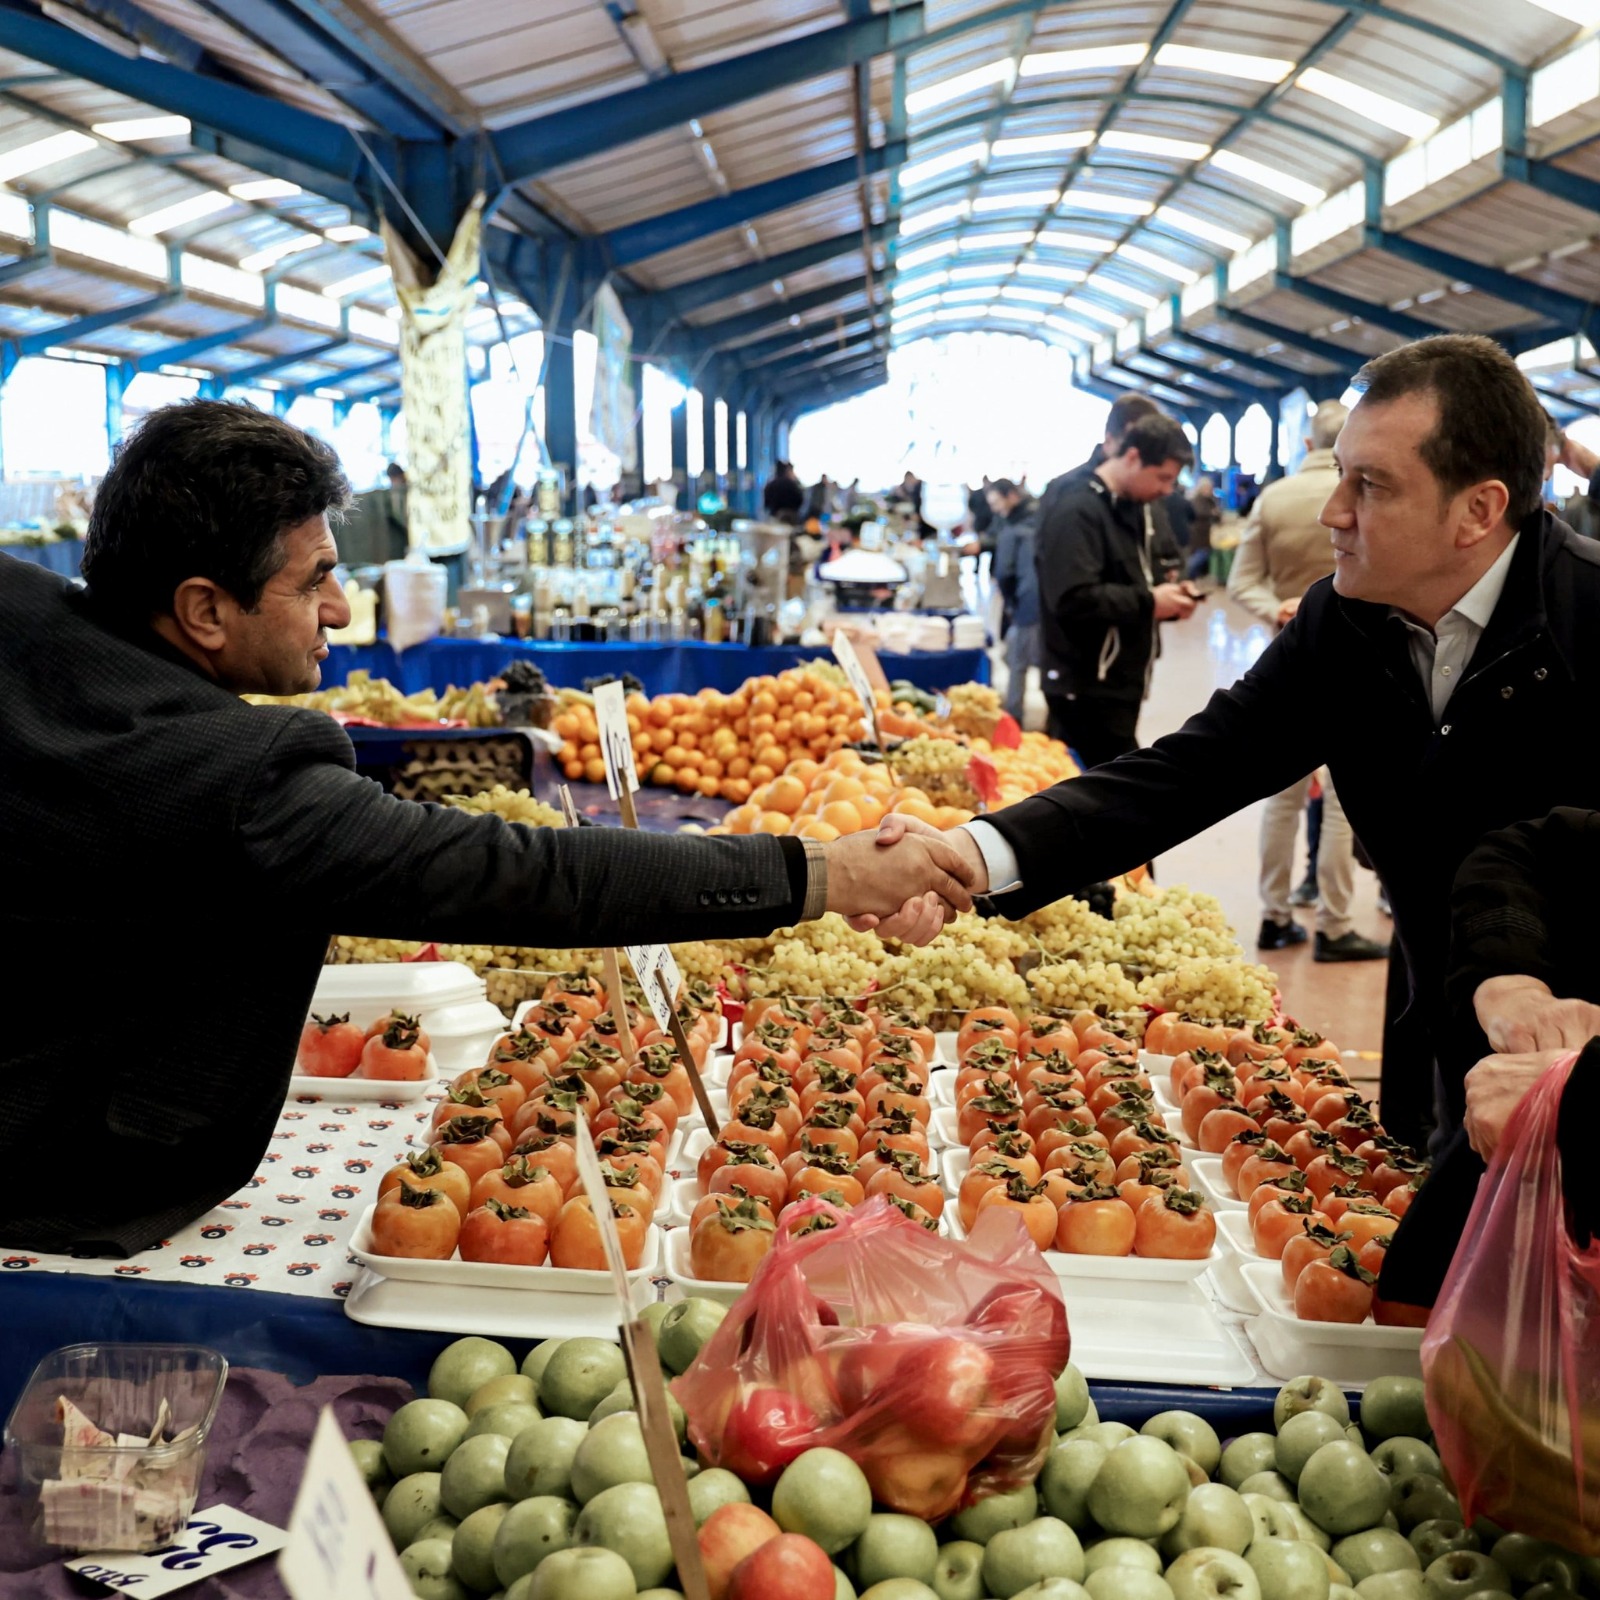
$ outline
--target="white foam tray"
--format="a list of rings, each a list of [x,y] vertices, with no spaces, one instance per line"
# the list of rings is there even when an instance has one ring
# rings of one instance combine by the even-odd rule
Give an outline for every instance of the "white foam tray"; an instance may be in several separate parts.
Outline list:
[[[287,1097],[291,1100],[314,1098],[342,1103],[366,1103],[407,1104],[441,1090],[445,1081],[440,1072],[435,1056],[430,1052],[427,1058],[428,1076],[415,1080],[384,1080],[355,1076],[341,1078],[296,1074],[290,1076]]]
[[[1241,1276],[1256,1300],[1256,1314],[1245,1325],[1266,1370],[1275,1377],[1290,1378],[1309,1371],[1342,1383],[1364,1383],[1383,1376],[1421,1377],[1422,1329],[1381,1326],[1369,1320],[1360,1324],[1307,1321],[1298,1318],[1284,1289],[1279,1263],[1258,1260],[1242,1264]]]
[[[957,1046],[958,1034],[955,1030],[935,1033],[936,1051],[936,1062],[953,1069],[959,1065]]]
[[[1061,1281],[1068,1316],[1072,1361],[1092,1380],[1171,1384],[1176,1377],[1191,1385],[1237,1385],[1257,1382],[1258,1368],[1221,1319],[1205,1288],[1198,1282],[1120,1282],[1086,1278]]]
[[[1218,1237],[1223,1249],[1223,1259],[1212,1268],[1212,1282],[1222,1302],[1231,1310],[1253,1316],[1259,1313],[1260,1307],[1255,1294],[1243,1277],[1242,1269],[1245,1264],[1264,1260],[1255,1252],[1247,1214],[1243,1209],[1218,1211]],[[1282,1264],[1270,1263],[1280,1269]]]
[[[1185,1154],[1183,1160],[1191,1175],[1194,1189],[1201,1194],[1219,1215],[1230,1210],[1244,1212],[1247,1208],[1246,1202],[1237,1198],[1226,1186],[1222,1174],[1222,1157],[1204,1154]]]
[[[388,1280],[415,1283],[429,1288],[511,1290],[523,1293],[602,1296],[615,1303],[610,1272],[542,1266],[534,1267],[499,1263],[466,1262],[456,1259],[442,1261],[392,1257],[376,1252],[372,1245],[371,1228],[375,1206],[370,1206],[362,1213],[350,1242],[350,1252]],[[653,1225],[647,1229],[641,1265],[627,1273],[629,1285],[648,1280],[659,1268],[662,1231]]]
[[[1047,1264],[1058,1277],[1068,1280],[1090,1279],[1116,1283],[1182,1284],[1194,1282],[1223,1260],[1224,1253],[1220,1245],[1216,1245],[1207,1257],[1196,1260],[1179,1260],[1148,1258],[1131,1255],[1122,1257],[1075,1254],[1052,1249],[1042,1253]],[[953,1200],[944,1211],[949,1236],[958,1240],[966,1237],[956,1205]]]
[[[344,1303],[345,1315],[360,1324],[382,1328],[415,1329],[455,1335],[476,1334],[512,1338],[596,1337],[614,1339],[622,1319],[615,1295],[608,1286],[606,1294],[540,1294],[521,1289],[462,1287],[441,1295],[437,1285],[388,1278],[366,1266],[360,1270]],[[646,1276],[630,1285],[631,1311],[635,1314],[656,1298],[656,1284]]]

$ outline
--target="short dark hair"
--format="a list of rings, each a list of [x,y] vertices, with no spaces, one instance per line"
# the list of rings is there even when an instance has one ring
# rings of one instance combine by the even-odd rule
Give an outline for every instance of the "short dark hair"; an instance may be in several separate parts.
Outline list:
[[[1018,486],[1011,480],[1004,477],[988,481],[987,492],[1005,497],[1019,493]]]
[[[1159,406],[1145,395],[1135,392],[1120,395],[1111,405],[1105,427],[1106,436],[1121,443],[1134,425],[1145,418],[1161,414]]]
[[[339,515],[350,503],[350,486],[333,449],[313,436],[246,403],[194,400],[152,411],[122,445],[95,495],[81,571],[93,595],[119,612],[145,617],[170,613],[176,588],[191,577],[215,581],[247,609],[257,606],[264,586],[284,565],[283,533],[319,514]]]
[[[1121,451],[1135,450],[1144,466],[1158,466],[1175,459],[1184,469],[1194,462],[1193,450],[1179,422],[1157,411],[1133,424],[1122,437]]]
[[[1549,423],[1535,391],[1510,354],[1492,338],[1471,334],[1440,334],[1405,345],[1366,364],[1356,376],[1355,386],[1363,391],[1362,403],[1382,405],[1415,393],[1432,394],[1438,408],[1438,424],[1420,446],[1422,460],[1448,495],[1488,479],[1500,479],[1508,491],[1507,519],[1513,526],[1541,506]]]

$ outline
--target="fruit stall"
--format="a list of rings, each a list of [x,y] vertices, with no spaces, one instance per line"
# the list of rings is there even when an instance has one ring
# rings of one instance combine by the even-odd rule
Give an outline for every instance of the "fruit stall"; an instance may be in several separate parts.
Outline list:
[[[830,916],[762,938],[628,952],[430,945],[340,935],[331,945],[276,1132],[246,1188],[159,1246],[123,1261],[10,1254],[0,1384],[42,1442],[41,1480],[0,1489],[0,1574],[53,1596],[63,1553],[95,1548],[92,1529],[159,1543],[174,1516],[219,1502],[281,1528],[321,1409],[331,1407],[411,1591],[430,1600],[602,1600],[708,1594],[715,1600],[984,1600],[1445,1600],[1476,1595],[1558,1600],[1600,1580],[1583,1540],[1504,1531],[1499,1500],[1441,1456],[1424,1403],[1421,1316],[1375,1294],[1388,1241],[1429,1172],[1424,1158],[1392,1141],[1347,1076],[1338,1043],[1296,1026],[1273,973],[1249,962],[1210,896],[1133,875],[1094,903],[1068,897],[1019,920],[961,915],[925,949],[896,945]],[[1006,727],[986,686],[961,684],[936,699],[898,682],[871,709],[889,757],[861,748],[866,712],[833,668],[811,664],[722,691],[626,697],[627,730],[643,783],[726,807],[712,830],[837,838],[899,812],[945,827],[1074,773],[1064,749]],[[108,1346],[189,1344],[232,1365],[206,1407],[193,1368],[147,1381],[131,1413],[104,1378],[34,1365],[89,1331]],[[562,772],[577,785],[603,776],[593,695],[549,690],[548,725]],[[501,786],[446,799],[535,827],[567,825],[533,794]],[[271,1562],[261,1562],[195,1594],[278,1595]],[[658,1393],[620,1325],[645,1325],[670,1385]],[[148,1456],[186,1444],[195,1458],[183,1483],[156,1478]],[[358,688],[385,726],[416,712],[396,692]],[[448,702],[486,719],[493,690]]]

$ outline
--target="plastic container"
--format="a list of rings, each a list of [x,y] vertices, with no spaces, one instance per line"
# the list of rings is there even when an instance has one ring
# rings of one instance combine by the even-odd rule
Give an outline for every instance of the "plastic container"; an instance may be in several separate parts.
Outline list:
[[[1182,1158],[1191,1175],[1192,1185],[1220,1216],[1230,1210],[1242,1212],[1247,1211],[1247,1202],[1241,1200],[1227,1187],[1222,1174],[1222,1159],[1220,1155],[1190,1154],[1186,1148]]]
[[[144,1552],[161,1548],[187,1523],[195,1504],[209,1434],[225,1385],[229,1363],[215,1350],[187,1344],[85,1343],[59,1348],[39,1362],[5,1424],[4,1444],[17,1492],[38,1505],[35,1533],[41,1546],[80,1551]],[[63,1446],[63,1427],[56,1414],[57,1399],[69,1400],[98,1429],[124,1442],[109,1445]],[[166,1445],[147,1444],[164,1400],[167,1408]]]
[[[453,1078],[462,1072],[483,1066],[496,1039],[507,1031],[504,1014],[485,998],[432,1008],[422,1020],[429,1034],[439,1074]]]
[[[320,975],[310,1010],[319,1015],[348,1013],[352,1022],[363,1028],[394,1009],[419,1018],[432,1037],[434,1015],[450,1008],[486,1001],[486,983],[463,963],[419,961],[394,963],[355,963],[325,967]],[[504,1018],[497,1013],[497,1029],[504,1031]]]
[[[1281,1268],[1278,1262],[1257,1260],[1243,1263],[1239,1271],[1244,1283],[1255,1296],[1260,1314],[1247,1322],[1246,1329],[1268,1374],[1285,1379],[1311,1371],[1346,1386],[1358,1386],[1383,1376],[1420,1377],[1423,1329],[1378,1325],[1370,1319],[1358,1325],[1298,1319],[1283,1286]]]

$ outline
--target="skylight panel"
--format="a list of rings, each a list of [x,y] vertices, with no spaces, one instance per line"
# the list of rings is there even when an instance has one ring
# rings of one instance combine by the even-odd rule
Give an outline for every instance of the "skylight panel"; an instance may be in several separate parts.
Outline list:
[[[1319,205],[1326,196],[1326,192],[1318,187],[1268,166],[1224,149],[1213,153],[1210,164],[1220,170],[1308,206]]]

